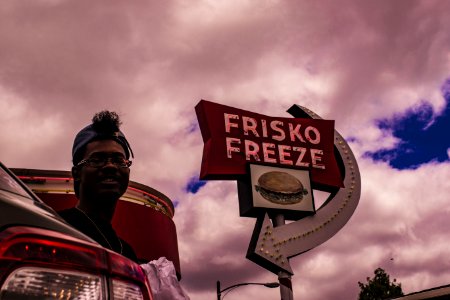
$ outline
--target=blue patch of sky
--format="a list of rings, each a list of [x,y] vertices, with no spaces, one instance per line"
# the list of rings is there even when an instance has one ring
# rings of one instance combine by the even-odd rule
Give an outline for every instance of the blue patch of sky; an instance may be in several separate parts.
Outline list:
[[[198,131],[199,127],[198,123],[196,122],[198,121],[194,121],[190,123],[187,129],[187,131],[189,134],[194,132]]]
[[[198,178],[194,176],[195,177],[190,178],[189,182],[187,183],[185,187],[185,191],[189,193],[196,194],[200,189],[201,188],[206,185],[207,181],[198,180]]]
[[[364,155],[378,161],[387,161],[393,168],[400,169],[415,169],[421,165],[432,161],[437,162],[449,161],[450,135],[450,79],[448,79],[443,86],[442,91],[446,104],[445,108],[440,115],[434,117],[431,105],[425,102],[418,106],[407,110],[402,115],[397,115],[390,119],[385,119],[377,120],[377,126],[381,129],[389,132],[400,141],[394,149],[383,149],[373,152],[368,152]]]
[[[358,141],[356,137],[350,137],[346,138],[346,141],[350,143],[353,142],[357,142]]]

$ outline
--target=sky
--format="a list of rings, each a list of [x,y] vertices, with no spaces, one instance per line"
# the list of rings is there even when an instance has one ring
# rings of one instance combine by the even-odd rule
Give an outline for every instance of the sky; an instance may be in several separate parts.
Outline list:
[[[75,134],[89,123],[94,113],[106,109],[118,112],[123,120],[122,128],[135,153],[130,179],[155,188],[170,197],[176,205],[175,213],[182,273],[181,284],[193,300],[214,299],[217,279],[225,287],[236,283],[277,281],[277,276],[244,258],[256,219],[239,217],[236,181],[198,181],[203,145],[194,109],[195,105],[202,99],[274,117],[290,117],[286,110],[294,104],[305,106],[325,119],[335,120],[335,128],[348,142],[358,162],[362,185],[360,202],[349,222],[332,238],[316,248],[291,259],[294,297],[300,299],[357,299],[359,285],[379,266],[400,283],[405,293],[450,284],[450,252],[449,248],[450,140],[448,133],[450,122],[450,2],[444,0],[352,1],[256,1],[234,0],[225,1],[63,0],[0,1],[0,159],[7,167],[64,170],[71,168],[71,148]],[[256,286],[245,286],[230,292],[225,299],[279,299],[279,290]]]

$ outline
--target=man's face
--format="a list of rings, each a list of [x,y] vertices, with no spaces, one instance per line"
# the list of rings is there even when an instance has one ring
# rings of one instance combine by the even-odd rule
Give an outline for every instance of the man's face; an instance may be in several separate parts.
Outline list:
[[[88,164],[85,164],[77,167],[77,175],[80,182],[80,198],[92,201],[107,201],[116,200],[124,194],[128,186],[130,170],[126,167],[120,167],[115,165],[110,161],[116,158],[126,158],[124,149],[120,144],[112,140],[100,140],[91,142],[86,146],[86,150],[83,159],[95,158],[103,158],[107,157],[111,159],[102,167],[93,167]]]

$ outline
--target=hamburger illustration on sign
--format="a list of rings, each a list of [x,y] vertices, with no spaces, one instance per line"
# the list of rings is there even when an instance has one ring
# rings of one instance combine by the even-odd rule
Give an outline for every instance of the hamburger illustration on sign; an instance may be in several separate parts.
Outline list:
[[[241,216],[251,217],[264,212],[274,213],[281,212],[286,215],[287,219],[297,220],[304,216],[314,214],[315,208],[309,170],[295,169],[285,168],[254,164],[250,164],[248,172],[249,176],[238,181],[238,190],[240,202],[240,210]]]
[[[295,177],[285,172],[276,171],[272,171],[263,174],[259,177],[258,181],[258,185],[255,185],[255,190],[260,193],[262,197],[273,203],[278,204],[285,204],[283,205],[299,203],[303,199],[303,195],[307,195],[308,191],[304,188],[302,182]]]

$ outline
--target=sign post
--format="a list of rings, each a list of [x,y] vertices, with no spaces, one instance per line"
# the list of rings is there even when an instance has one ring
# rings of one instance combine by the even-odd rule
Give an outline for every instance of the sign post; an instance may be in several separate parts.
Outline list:
[[[293,300],[293,293],[291,276],[292,275],[287,272],[283,271],[279,271],[278,275],[278,279],[280,284],[280,290],[281,300]],[[284,215],[278,213],[272,221],[274,227],[277,227],[285,225],[285,222]]]
[[[195,107],[204,143],[204,148],[200,180],[238,180],[238,190],[240,215],[244,217],[253,217],[257,219],[246,257],[266,269],[278,275],[282,300],[293,300],[291,277],[294,273],[288,260],[321,244],[336,234],[348,221],[355,210],[359,200],[361,189],[360,176],[356,160],[349,146],[339,133],[334,130],[334,120],[324,120],[308,109],[297,105],[292,106],[288,111],[295,118],[285,118],[271,117],[203,100]],[[316,210],[314,199],[314,190],[329,192],[329,196],[322,206]],[[294,220],[287,225],[284,220]]]

